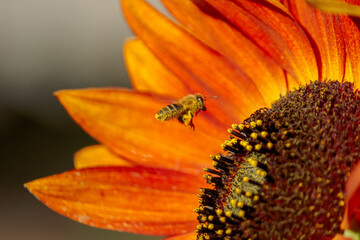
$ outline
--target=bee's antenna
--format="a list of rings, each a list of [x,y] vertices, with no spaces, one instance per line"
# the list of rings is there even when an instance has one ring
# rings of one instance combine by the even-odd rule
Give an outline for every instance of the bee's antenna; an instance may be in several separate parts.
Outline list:
[[[217,97],[219,96],[214,96],[210,97],[204,97],[204,99],[205,101],[209,99],[219,98]]]

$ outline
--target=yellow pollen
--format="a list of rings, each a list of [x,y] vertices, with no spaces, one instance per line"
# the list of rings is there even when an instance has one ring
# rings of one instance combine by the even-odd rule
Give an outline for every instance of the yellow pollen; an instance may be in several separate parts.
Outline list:
[[[232,129],[235,129],[233,130],[237,129],[238,125],[236,124],[232,124]]]
[[[315,205],[314,207],[313,205],[309,207],[309,210],[312,211],[315,209]]]
[[[246,197],[251,197],[252,196],[252,192],[247,191],[245,194]]]
[[[262,120],[256,120],[256,124],[259,128],[263,123]]]
[[[236,206],[239,208],[243,208],[244,204],[241,200],[240,202],[238,202]]]
[[[257,170],[256,172],[257,174],[262,176],[265,177],[266,177],[267,173],[266,171],[261,170]]]
[[[205,222],[207,219],[207,218],[208,217],[204,216],[200,219]]]
[[[208,228],[209,230],[213,230],[214,228],[214,224],[209,224]]]
[[[239,210],[237,216],[238,214],[238,216],[243,218],[245,215],[245,211],[241,210]]]
[[[257,151],[261,150],[262,146],[261,144],[256,144],[254,148],[255,148],[256,152]]]
[[[244,182],[248,182],[250,180],[248,176],[247,178],[246,175],[243,179]]]
[[[257,195],[256,194],[253,198],[254,201],[258,201],[259,200],[259,196]]]
[[[238,126],[240,130],[243,130],[245,128],[244,124],[239,124]]]
[[[222,210],[220,209],[216,209],[216,213],[218,216],[222,214]]]
[[[251,128],[255,128],[257,126],[256,122],[252,121],[250,123]]]
[[[328,219],[331,215],[329,212],[327,212],[326,216]]]
[[[214,219],[214,217],[215,216],[212,215],[208,216],[208,220],[211,221],[215,220]]]
[[[324,180],[320,177],[318,177],[317,180],[318,182],[322,182]]]
[[[285,144],[285,146],[286,148],[290,148],[291,147],[291,143],[289,142]]]
[[[230,212],[229,210],[225,212],[225,214],[227,217],[231,217],[232,214],[231,211]]]
[[[249,157],[248,161],[252,166],[256,167],[258,162],[254,159],[250,158]]]
[[[209,175],[206,174],[202,176],[205,177],[203,178],[210,180],[213,178]]]
[[[250,145],[248,145],[245,147],[248,152],[252,151],[252,148],[254,148]]]
[[[233,199],[231,199],[230,202],[231,205],[235,207],[237,203],[237,200]]]
[[[269,142],[267,144],[267,148],[270,149],[272,149],[273,145],[273,143]]]
[[[338,196],[341,200],[342,199],[344,198],[344,194],[341,192],[340,191],[337,195],[337,198]]]
[[[229,229],[226,229],[225,234],[230,235],[232,233],[232,229],[231,228],[227,228]]]
[[[345,204],[343,200],[342,199],[339,203],[340,206],[344,206]]]
[[[250,134],[250,137],[255,140],[257,139],[258,135],[258,134],[254,132]]]
[[[197,229],[202,229],[202,225],[200,223],[198,226],[197,224]]]
[[[245,147],[250,144],[248,143],[250,142],[242,140],[240,143],[241,146]]]
[[[316,223],[315,226],[315,228],[323,228],[323,224]]]
[[[301,187],[302,187],[303,183],[301,181],[298,186]]]
[[[216,231],[216,234],[221,236],[221,234],[222,236],[224,231],[221,229],[220,229]]]
[[[262,131],[260,134],[260,135],[262,138],[266,138],[268,135],[269,134],[265,131]]]
[[[226,221],[226,217],[222,217],[218,219],[221,220],[219,221],[224,223]]]

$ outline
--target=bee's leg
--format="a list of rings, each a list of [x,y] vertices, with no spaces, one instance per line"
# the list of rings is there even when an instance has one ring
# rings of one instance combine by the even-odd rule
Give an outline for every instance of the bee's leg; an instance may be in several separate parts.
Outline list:
[[[183,116],[180,116],[177,118],[180,123],[185,124],[183,118]]]
[[[195,131],[195,125],[193,123],[192,118],[189,124],[191,128],[191,129]]]
[[[194,131],[194,127],[195,128],[192,120],[193,118],[193,114],[190,110],[188,113],[182,116],[182,121],[186,126],[190,125],[190,126]]]

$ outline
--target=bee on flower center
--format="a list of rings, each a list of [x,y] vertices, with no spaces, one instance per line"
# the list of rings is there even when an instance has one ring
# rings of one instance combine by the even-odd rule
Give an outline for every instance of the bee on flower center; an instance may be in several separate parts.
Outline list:
[[[217,98],[217,96],[212,97],[208,98],[204,97],[199,93],[195,94],[190,94],[184,97],[173,104],[171,104],[161,109],[155,114],[155,118],[160,121],[167,121],[171,119],[177,118],[179,122],[186,126],[190,126],[194,131],[195,127],[193,123],[193,118],[201,111],[206,111],[205,100],[212,98]]]

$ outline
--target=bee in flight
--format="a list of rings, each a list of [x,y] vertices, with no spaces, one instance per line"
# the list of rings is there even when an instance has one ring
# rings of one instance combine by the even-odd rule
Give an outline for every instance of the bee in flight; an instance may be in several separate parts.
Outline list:
[[[166,121],[172,119],[177,118],[179,122],[187,126],[189,125],[194,131],[195,128],[193,121],[194,115],[196,116],[198,112],[203,111],[207,111],[204,102],[208,99],[213,98],[217,98],[217,96],[212,97],[208,98],[204,97],[199,93],[195,94],[189,94],[173,104],[171,104],[161,109],[155,114],[155,118],[160,121]]]

